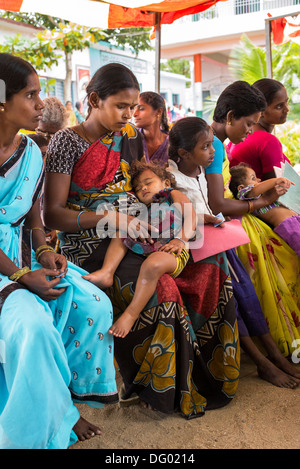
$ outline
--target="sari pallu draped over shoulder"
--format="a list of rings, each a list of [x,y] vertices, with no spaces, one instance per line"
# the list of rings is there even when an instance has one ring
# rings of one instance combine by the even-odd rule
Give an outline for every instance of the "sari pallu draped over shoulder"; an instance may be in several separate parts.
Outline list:
[[[1,187],[0,202],[0,246],[3,252],[17,265],[21,268],[25,266],[31,266],[30,232],[24,228],[23,223],[24,219],[39,196],[42,188],[44,171],[41,157],[33,142],[24,136],[17,150],[0,168]],[[5,276],[0,273],[0,303],[1,305],[9,292],[22,287],[21,285],[11,281]]]
[[[136,392],[142,400],[163,412],[169,413],[178,410],[187,418],[202,416],[206,409],[221,407],[231,402],[237,389],[239,377],[239,342],[232,287],[225,253],[198,263],[187,265],[181,275],[174,280],[165,274],[158,283],[156,291],[130,332],[124,339],[115,338],[115,356],[124,384],[122,398],[126,399]],[[131,138],[126,129],[120,142],[118,134],[100,140],[93,144],[83,153],[74,167],[68,204],[71,208],[79,210],[95,210],[101,199],[117,210],[123,210],[122,200],[126,199],[127,214],[137,201],[131,190],[129,164],[136,158],[142,158],[141,138],[135,129],[130,126]],[[101,267],[110,239],[105,235],[101,240],[94,230],[84,230],[77,234],[64,233],[62,249],[66,255],[90,272]],[[115,319],[122,313],[132,298],[143,257],[129,250],[115,273],[113,287],[107,291],[113,305]],[[116,170],[115,160],[119,160],[119,166],[112,180],[111,165],[107,163],[111,155]],[[92,166],[95,177],[91,176],[88,185],[84,170]],[[101,180],[95,179],[101,173]]]
[[[65,449],[78,438],[72,430],[80,415],[73,401],[86,402],[95,407],[102,407],[107,403],[118,402],[113,359],[113,340],[108,331],[112,323],[112,306],[108,297],[96,287],[81,278],[86,271],[68,262],[68,272],[56,288],[66,287],[57,300],[46,301],[0,273],[0,449]],[[41,154],[36,144],[24,135],[16,152],[0,169],[0,249],[19,267],[27,265],[34,271],[43,268],[36,260],[30,245],[30,233],[25,230],[24,222],[33,204],[38,200],[43,180],[43,163]]]

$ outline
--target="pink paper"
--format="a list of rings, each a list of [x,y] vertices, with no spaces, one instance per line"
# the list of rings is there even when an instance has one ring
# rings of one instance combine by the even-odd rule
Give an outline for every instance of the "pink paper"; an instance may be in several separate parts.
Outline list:
[[[202,238],[190,243],[190,252],[193,258],[194,262],[200,261],[201,260],[244,244],[250,243],[250,240],[246,232],[243,228],[239,220],[233,220],[223,223],[222,226],[215,227],[211,224],[205,225],[200,228],[202,236],[204,230],[204,238]]]

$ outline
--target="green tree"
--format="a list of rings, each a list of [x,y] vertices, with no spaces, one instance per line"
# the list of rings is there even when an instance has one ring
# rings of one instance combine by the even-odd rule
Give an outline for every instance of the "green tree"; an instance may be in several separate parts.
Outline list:
[[[299,109],[299,104],[292,101],[298,90],[298,86],[297,82],[300,78],[300,46],[292,40],[284,44],[272,47],[272,62],[273,78],[283,83],[286,88],[291,100],[291,116],[295,117]],[[266,63],[266,52],[265,48],[255,46],[245,34],[241,39],[241,44],[233,49],[230,56],[228,64],[230,70],[234,78],[240,80],[245,80],[251,84],[258,80],[267,76]]]
[[[39,31],[34,39],[24,39],[19,33],[13,38],[5,38],[5,42],[0,47],[0,52],[6,52],[20,56],[34,65],[37,70],[46,70],[54,64],[58,64],[58,59],[64,56],[65,62],[66,74],[64,82],[64,90],[65,100],[71,100],[72,58],[72,53],[79,50],[80,51],[103,39],[113,42],[124,47],[126,43],[137,54],[139,50],[146,50],[151,48],[149,35],[148,33],[149,29],[137,28],[134,30],[123,30],[124,34],[118,34],[118,30],[101,30],[94,28],[90,28],[78,25],[49,16],[36,13],[14,13],[6,11],[1,11],[0,16],[31,25],[36,27],[43,28],[43,32]]]
[[[166,63],[161,63],[160,69],[166,71],[183,75],[187,78],[189,79],[191,78],[190,63],[188,60],[184,59],[168,59]],[[190,81],[188,86],[188,83],[186,87],[190,86]]]
[[[285,153],[293,164],[300,162],[300,146],[299,142],[300,132],[299,126],[300,116],[299,90],[300,70],[300,46],[292,40],[284,44],[272,47],[272,64],[273,78],[283,83],[287,90],[290,100],[290,104],[289,121],[284,125],[280,126],[276,129],[276,133],[283,145]],[[266,67],[266,52],[264,48],[256,47],[245,34],[241,40],[241,45],[233,49],[228,63],[230,71],[235,79],[244,80],[251,84],[258,80],[267,76]]]

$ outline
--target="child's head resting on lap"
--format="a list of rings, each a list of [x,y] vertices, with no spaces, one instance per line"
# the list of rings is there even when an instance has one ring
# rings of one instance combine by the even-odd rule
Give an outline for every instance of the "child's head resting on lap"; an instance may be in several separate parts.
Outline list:
[[[139,162],[141,161],[135,161],[131,166],[131,181],[134,192],[140,201],[147,205],[151,204],[154,195],[165,189],[176,187],[175,179],[174,175],[158,164]]]

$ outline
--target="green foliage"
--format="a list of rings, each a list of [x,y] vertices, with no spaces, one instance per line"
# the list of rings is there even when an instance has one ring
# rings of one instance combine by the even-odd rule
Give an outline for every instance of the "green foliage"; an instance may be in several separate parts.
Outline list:
[[[71,28],[75,34],[71,36],[68,31],[67,46],[58,42],[57,46],[66,47],[67,52],[74,50],[81,50],[85,47],[89,47],[90,43],[88,43],[86,35],[90,33],[90,42],[97,42],[102,39],[122,47],[128,46],[137,56],[140,51],[151,50],[150,35],[151,28],[132,28],[112,29],[102,30],[95,28],[89,28],[82,26],[72,24],[68,21],[63,21],[60,19],[37,13],[16,13],[0,10],[0,16],[37,27],[57,32],[63,28]],[[83,39],[83,44],[81,47],[78,43]],[[84,37],[82,37],[81,32]]]
[[[106,35],[106,41],[113,43],[115,43],[119,46],[125,48],[126,44],[136,56],[142,51],[151,50],[153,49],[150,42],[150,34],[151,28],[124,28],[120,29],[108,29],[103,31]]]
[[[287,123],[276,128],[276,135],[279,139],[283,146],[283,150],[285,154],[290,160],[292,165],[299,164],[300,162],[300,125],[293,121],[288,121]]]
[[[63,56],[56,51],[55,51],[51,45],[38,38],[31,40],[22,38],[21,34],[18,34],[13,37],[5,37],[5,40],[3,44],[0,44],[0,53],[9,53],[21,57],[26,60],[33,64],[37,70],[44,70],[58,64],[58,59]]]
[[[294,99],[296,94],[299,94],[297,83],[300,78],[300,46],[292,40],[284,44],[272,47],[272,64],[273,78],[283,83],[287,90],[290,100],[290,110],[289,118],[300,119],[299,111],[300,105]],[[244,80],[251,84],[258,80],[267,76],[266,67],[266,49],[255,46],[245,34],[241,39],[241,44],[232,50],[228,63],[229,69],[236,80]]]
[[[162,70],[166,71],[183,75],[187,78],[190,79],[191,75],[190,67],[190,63],[188,60],[184,59],[168,59],[166,63],[161,63],[160,68]],[[187,82],[187,87],[189,87],[191,82]]]
[[[252,43],[245,33],[241,39],[241,44],[233,49],[229,58],[228,67],[235,79],[240,80],[245,80],[251,84],[258,80],[267,76],[266,65],[266,52],[265,48],[257,47]],[[290,97],[295,93],[297,87],[294,83],[294,75],[300,78],[300,46],[292,40],[284,44],[272,47],[272,62],[273,78],[283,83],[287,90]]]
[[[229,69],[233,75],[237,80],[243,80],[252,83],[261,78],[266,76],[266,53],[264,49],[254,46],[245,33],[241,39],[241,44],[232,50],[228,63]]]

